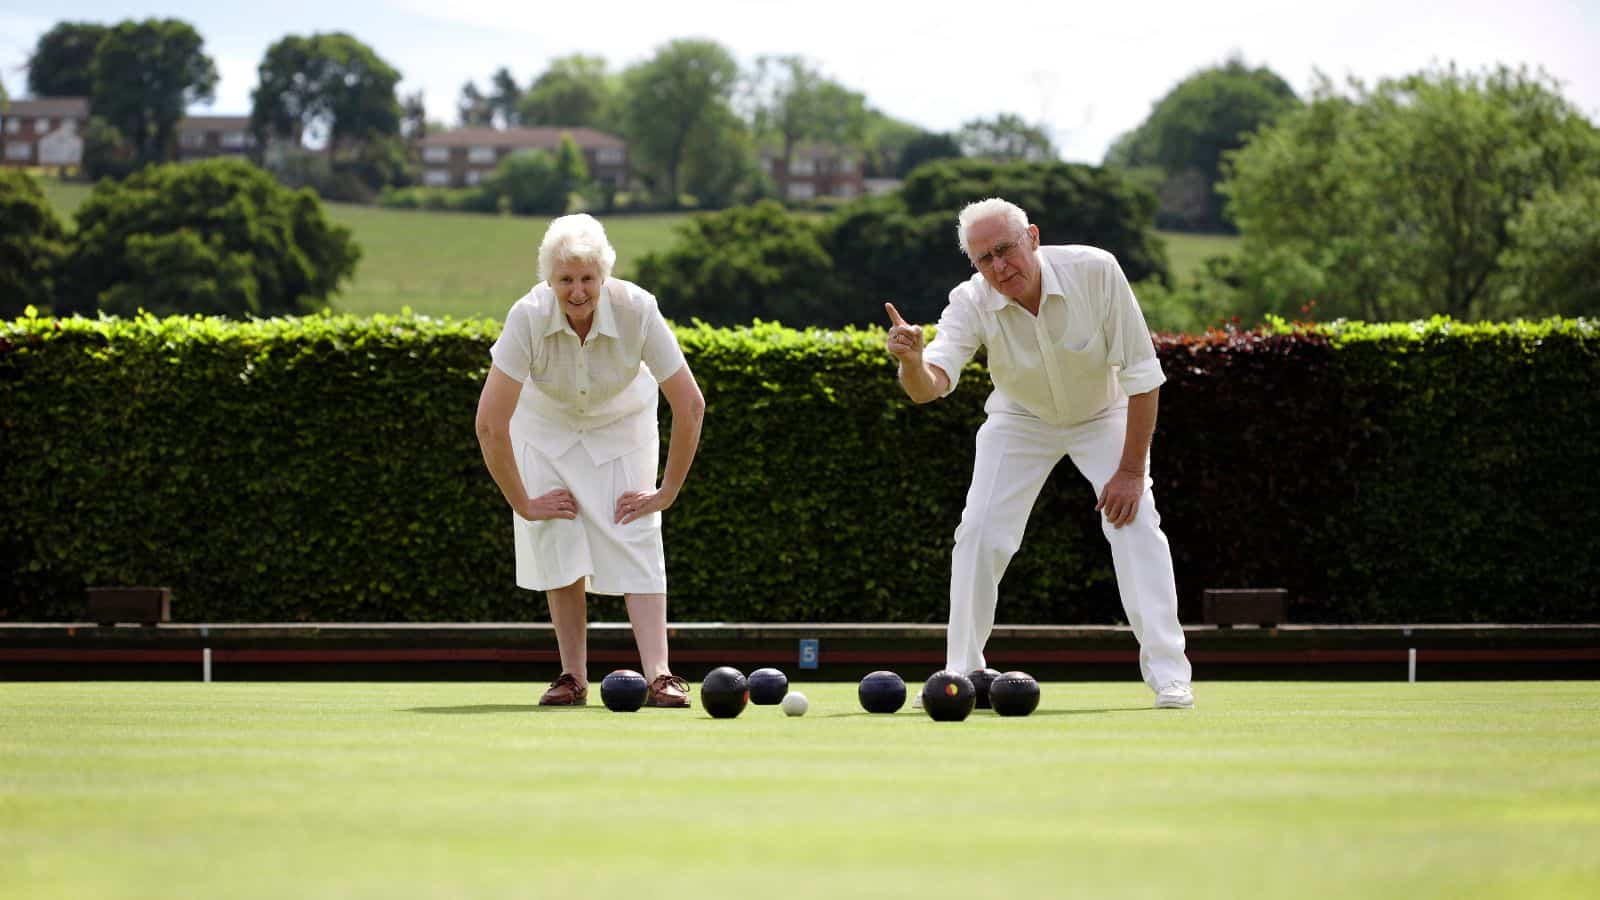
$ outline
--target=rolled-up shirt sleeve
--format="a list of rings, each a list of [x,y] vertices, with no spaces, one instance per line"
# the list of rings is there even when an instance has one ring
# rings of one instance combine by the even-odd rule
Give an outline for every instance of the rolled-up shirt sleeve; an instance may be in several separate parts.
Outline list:
[[[1161,386],[1166,380],[1144,317],[1125,274],[1116,260],[1112,258],[1107,260],[1103,275],[1105,295],[1108,301],[1104,329],[1106,338],[1108,363],[1116,370],[1119,384],[1128,396],[1145,393]]]
[[[948,385],[942,396],[946,396],[954,390],[960,379],[961,371],[974,356],[981,342],[981,332],[975,311],[969,302],[962,302],[964,285],[952,291],[947,305],[941,314],[934,339],[924,353],[924,362],[942,370],[948,378]]]
[[[491,357],[495,366],[519,382],[524,381],[529,377],[533,357],[531,315],[528,305],[524,303],[517,303],[508,314],[499,337],[491,348]]]

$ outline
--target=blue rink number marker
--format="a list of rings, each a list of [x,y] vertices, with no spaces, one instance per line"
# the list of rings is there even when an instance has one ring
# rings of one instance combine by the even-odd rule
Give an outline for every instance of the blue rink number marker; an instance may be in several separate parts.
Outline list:
[[[799,644],[799,654],[798,669],[818,669],[819,639],[800,639]]]

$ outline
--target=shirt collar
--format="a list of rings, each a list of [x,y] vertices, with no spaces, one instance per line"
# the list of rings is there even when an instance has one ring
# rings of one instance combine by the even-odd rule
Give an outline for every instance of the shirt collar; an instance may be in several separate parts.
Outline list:
[[[596,308],[594,332],[617,339],[620,335],[610,297],[613,280],[608,279],[602,286]],[[555,296],[554,289],[545,284],[545,288],[550,291],[552,298],[551,313],[543,333],[545,337],[564,332],[576,337],[576,333],[566,318],[559,299]]]
[[[1036,257],[1039,263],[1041,275],[1041,303],[1046,296],[1057,296],[1065,300],[1066,296],[1055,271],[1047,262],[1037,250]]]
[[[1036,249],[1034,253],[1041,275],[1041,303],[1046,296],[1054,296],[1066,297],[1053,270],[1043,258],[1040,250]],[[980,306],[991,311],[998,311],[1014,304],[1012,300],[998,291],[979,273],[977,277],[982,289]]]

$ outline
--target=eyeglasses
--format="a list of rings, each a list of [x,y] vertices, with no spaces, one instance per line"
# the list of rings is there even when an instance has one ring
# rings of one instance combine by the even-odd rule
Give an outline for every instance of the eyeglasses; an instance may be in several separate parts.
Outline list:
[[[994,245],[989,252],[972,260],[973,265],[979,269],[986,269],[992,266],[996,259],[1002,259],[1009,260],[1019,246],[1019,241],[1006,241]]]

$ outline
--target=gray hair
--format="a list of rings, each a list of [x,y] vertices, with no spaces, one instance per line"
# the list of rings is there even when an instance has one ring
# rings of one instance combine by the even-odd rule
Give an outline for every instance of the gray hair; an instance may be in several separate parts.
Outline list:
[[[557,218],[550,223],[539,248],[539,276],[541,281],[548,281],[557,263],[571,261],[591,262],[598,265],[602,281],[609,279],[616,257],[616,252],[610,243],[600,222],[588,214],[574,214]]]
[[[967,204],[958,215],[958,239],[962,252],[970,257],[970,251],[968,243],[968,229],[975,223],[997,216],[1003,216],[1012,231],[1019,234],[1026,231],[1030,224],[1026,213],[1017,205],[1001,198],[993,197]]]

